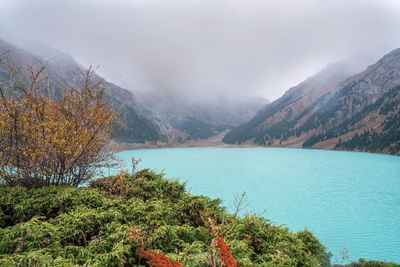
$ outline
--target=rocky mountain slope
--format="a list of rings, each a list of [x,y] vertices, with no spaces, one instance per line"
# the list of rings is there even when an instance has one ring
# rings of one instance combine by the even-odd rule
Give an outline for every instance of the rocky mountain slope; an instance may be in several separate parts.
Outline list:
[[[351,75],[351,70],[344,68],[340,63],[331,65],[309,79],[287,91],[281,98],[266,106],[249,121],[235,128],[226,134],[223,141],[227,143],[254,143],[263,145],[319,148],[330,149],[345,149],[392,153],[400,153],[400,49],[396,49],[359,74]]]
[[[0,86],[10,93],[14,93],[14,82],[19,81],[26,85],[30,84],[30,76],[29,65],[34,72],[44,66],[45,68],[41,76],[41,82],[44,89],[48,88],[57,97],[61,95],[62,91],[69,87],[80,87],[82,81],[80,78],[85,69],[75,62],[72,57],[56,50],[40,44],[34,44],[29,46],[29,51],[19,48],[0,39],[0,54],[5,54],[8,63],[16,69],[16,73],[12,74],[7,66],[3,63],[0,67]],[[106,96],[110,98],[110,105],[117,111],[117,115],[122,123],[117,130],[117,141],[134,143],[157,142],[169,143],[174,140],[176,132],[169,124],[161,119],[154,113],[146,109],[142,106],[131,92],[106,81],[95,73],[92,77],[94,81],[102,81]]]

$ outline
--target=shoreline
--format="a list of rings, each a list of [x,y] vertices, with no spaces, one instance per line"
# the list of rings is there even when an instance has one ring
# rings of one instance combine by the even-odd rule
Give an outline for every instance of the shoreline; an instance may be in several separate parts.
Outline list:
[[[169,144],[161,143],[163,144],[154,144],[132,143],[115,143],[113,142],[111,146],[118,151],[132,150],[151,149],[157,149],[180,148],[285,148],[292,149],[315,150],[330,151],[351,152],[366,153],[380,155],[392,156],[399,157],[399,154],[391,154],[383,152],[376,152],[357,150],[347,150],[337,149],[317,148],[310,147],[304,148],[305,147],[282,146],[266,146],[254,144],[232,144],[218,143],[219,144],[196,143]]]

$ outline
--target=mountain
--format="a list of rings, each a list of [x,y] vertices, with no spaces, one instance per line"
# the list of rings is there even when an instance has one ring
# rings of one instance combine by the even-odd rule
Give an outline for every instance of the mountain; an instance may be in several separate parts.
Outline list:
[[[81,73],[86,71],[83,67],[76,63],[72,57],[59,51],[38,43],[31,42],[26,44],[26,48],[23,49],[8,43],[0,39],[0,55],[5,54],[9,63],[18,70],[15,77],[10,73],[9,69],[5,64],[1,64],[0,69],[0,86],[7,91],[12,94],[14,89],[12,84],[17,80],[22,82],[26,87],[30,82],[30,73],[28,66],[34,71],[38,71],[41,67],[45,67],[41,77],[44,84],[44,88],[51,90],[55,97],[60,97],[65,88],[72,87],[79,88],[82,81],[80,78]],[[118,134],[116,138],[118,142],[138,143],[153,142],[162,142],[167,143],[174,139],[176,132],[169,124],[158,117],[155,113],[145,109],[131,92],[108,82],[96,74],[92,75],[94,81],[101,81],[104,88],[106,97],[110,98],[110,104],[117,112],[117,117],[122,123],[117,130]]]
[[[180,142],[199,139],[206,139],[217,135],[251,119],[261,107],[262,107],[269,101],[259,96],[245,97],[240,97],[227,95],[221,96],[213,96],[213,99],[203,100],[196,100],[194,97],[190,99],[181,97],[176,95],[167,97],[160,95],[142,92],[138,92],[137,95],[141,99],[145,106],[158,113],[161,117],[167,121],[177,130],[182,133],[179,139]]]
[[[175,145],[192,140],[205,140],[218,135],[250,119],[268,101],[261,97],[253,97],[241,98],[226,96],[209,101],[196,102],[176,96],[169,98],[163,97],[157,94],[145,93],[138,91],[133,93],[107,81],[94,73],[93,81],[102,81],[106,94],[110,100],[111,107],[117,111],[118,117],[123,123],[118,127],[116,141],[124,143],[148,143],[168,145]],[[8,51],[7,57],[10,63],[18,69],[18,77],[11,77],[5,65],[1,65],[1,84],[4,89],[10,85],[10,79],[20,79],[26,87],[30,81],[30,73],[26,66],[32,66],[33,71],[45,66],[41,79],[46,81],[45,88],[49,88],[56,97],[60,97],[64,89],[68,87],[79,87],[81,82],[80,75],[86,70],[81,66],[69,55],[47,46],[41,43],[12,36],[8,36],[16,46],[0,40],[0,55]]]
[[[400,49],[396,49],[362,72],[357,74],[351,74],[352,69],[346,69],[341,63],[331,64],[319,73],[287,91],[282,97],[263,108],[249,121],[233,129],[224,136],[223,141],[227,143],[253,143],[263,145],[297,147],[307,147],[329,149],[343,149],[400,154]]]

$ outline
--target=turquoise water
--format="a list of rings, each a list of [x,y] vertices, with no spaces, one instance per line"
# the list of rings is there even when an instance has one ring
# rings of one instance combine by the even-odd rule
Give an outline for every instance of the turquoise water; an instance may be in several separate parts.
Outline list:
[[[392,261],[400,263],[400,157],[366,153],[296,149],[274,148],[173,148],[124,151],[118,155],[129,166],[132,156],[142,158],[139,168],[149,168],[165,172],[168,177],[175,177],[187,182],[187,187],[191,193],[202,194],[215,198],[221,198],[226,206],[232,210],[234,196],[244,191],[247,192],[249,201],[248,212],[261,214],[277,224],[283,224],[295,231],[306,228],[312,231],[334,255],[331,261],[341,263],[340,254],[347,249],[350,260],[361,258]]]

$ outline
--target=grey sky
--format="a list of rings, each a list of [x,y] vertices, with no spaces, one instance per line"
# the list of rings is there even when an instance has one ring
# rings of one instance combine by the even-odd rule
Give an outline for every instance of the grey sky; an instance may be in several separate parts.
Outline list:
[[[70,54],[82,64],[101,65],[99,73],[108,79],[129,89],[151,90],[165,94],[181,94],[201,98],[213,93],[252,94],[256,93],[270,99],[275,99],[291,86],[295,85],[316,72],[329,62],[340,60],[354,54],[361,55],[371,63],[389,51],[400,46],[400,0],[277,0],[273,1],[261,0],[118,0],[109,1],[87,0],[0,0],[0,26],[40,41]]]

